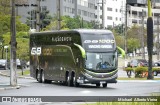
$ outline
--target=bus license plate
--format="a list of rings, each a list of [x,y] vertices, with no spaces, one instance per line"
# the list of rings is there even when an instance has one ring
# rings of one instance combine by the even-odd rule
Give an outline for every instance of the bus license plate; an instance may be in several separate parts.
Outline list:
[[[101,85],[102,84],[106,83],[106,81],[100,81]]]

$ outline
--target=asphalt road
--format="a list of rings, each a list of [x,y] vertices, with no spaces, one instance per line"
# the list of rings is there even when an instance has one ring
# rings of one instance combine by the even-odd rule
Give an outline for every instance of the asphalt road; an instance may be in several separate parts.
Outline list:
[[[106,88],[98,88],[94,85],[89,84],[85,85],[81,85],[80,87],[73,87],[63,86],[62,84],[58,83],[53,83],[49,84],[39,83],[35,80],[33,79],[26,79],[18,78],[18,85],[20,85],[20,89],[14,89],[0,90],[0,96],[145,96],[143,95],[147,96],[151,95],[151,93],[155,92],[159,92],[160,94],[160,81],[158,80],[133,80],[135,81],[127,80],[129,81],[123,80],[119,80],[118,83],[114,84],[108,84],[108,87]],[[0,76],[1,86],[9,85],[9,78],[7,77]]]
[[[85,104],[85,96],[89,96],[88,98],[90,98],[90,96],[97,96],[97,100],[99,96],[106,96],[104,97],[111,96],[150,96],[154,93],[160,95],[160,80],[118,80],[118,83],[114,84],[108,84],[108,87],[106,88],[98,88],[94,85],[90,84],[82,85],[79,87],[73,87],[63,86],[62,84],[58,83],[54,83],[54,82],[50,84],[39,83],[34,79],[29,78],[31,79],[18,78],[17,80],[19,88],[18,89],[12,88],[10,88],[10,78],[5,76],[1,76],[0,74],[0,96],[25,96],[30,96],[28,97],[34,96],[55,96],[55,99],[62,100],[64,100],[70,96],[69,98],[72,99],[72,102],[62,102],[58,103],[54,102],[48,103],[43,103],[43,105],[53,105],[51,104],[58,105],[74,105]],[[118,72],[119,77],[127,77],[125,72],[121,70],[119,70],[119,74]],[[10,103],[12,104],[7,103],[3,103],[3,105],[21,105],[23,104],[21,103]],[[84,98],[82,100],[78,100],[79,103],[74,103],[73,101],[77,101],[77,99],[75,99],[75,96],[78,96],[78,99],[80,98]],[[22,105],[38,105],[39,104],[31,103],[26,103]],[[60,96],[67,96],[65,99],[62,97],[57,97]],[[157,77],[158,79],[160,76],[159,74]],[[3,89],[2,90],[3,87],[8,87]],[[53,100],[53,97],[52,98],[51,100]]]

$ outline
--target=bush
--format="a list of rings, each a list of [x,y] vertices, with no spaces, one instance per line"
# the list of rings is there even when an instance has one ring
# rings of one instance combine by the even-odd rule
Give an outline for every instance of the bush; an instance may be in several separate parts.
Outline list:
[[[144,72],[148,72],[148,67],[137,67],[135,70],[135,77],[146,77],[148,74],[145,73],[144,75]]]
[[[154,67],[153,66],[152,71],[160,71],[160,68]]]
[[[147,72],[148,71],[148,67],[137,67],[136,69],[135,67],[135,72]]]

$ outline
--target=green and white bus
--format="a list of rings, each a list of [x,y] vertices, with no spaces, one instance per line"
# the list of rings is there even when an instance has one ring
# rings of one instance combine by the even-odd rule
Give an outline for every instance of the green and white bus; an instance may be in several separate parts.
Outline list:
[[[83,84],[88,83],[95,84],[99,87],[102,84],[103,87],[107,87],[108,82],[109,83],[116,83],[118,69],[117,71],[118,60],[117,57],[118,57],[116,44],[114,36],[112,32],[108,30],[88,29],[77,29],[73,30],[60,31],[42,32],[35,32],[30,34],[30,68],[31,76],[36,79],[37,79],[38,82],[42,83],[54,81],[61,82],[69,86],[79,86],[79,84]]]

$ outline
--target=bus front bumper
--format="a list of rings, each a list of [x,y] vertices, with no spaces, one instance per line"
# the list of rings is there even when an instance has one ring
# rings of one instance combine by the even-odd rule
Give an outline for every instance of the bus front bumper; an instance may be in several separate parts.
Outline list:
[[[86,72],[81,73],[81,77],[80,75],[78,79],[77,77],[77,82],[80,83],[85,84],[86,83],[90,83],[94,84],[99,83],[117,83],[117,80],[116,80],[118,76],[117,71],[119,70],[116,70],[110,73],[94,73],[87,70]]]

